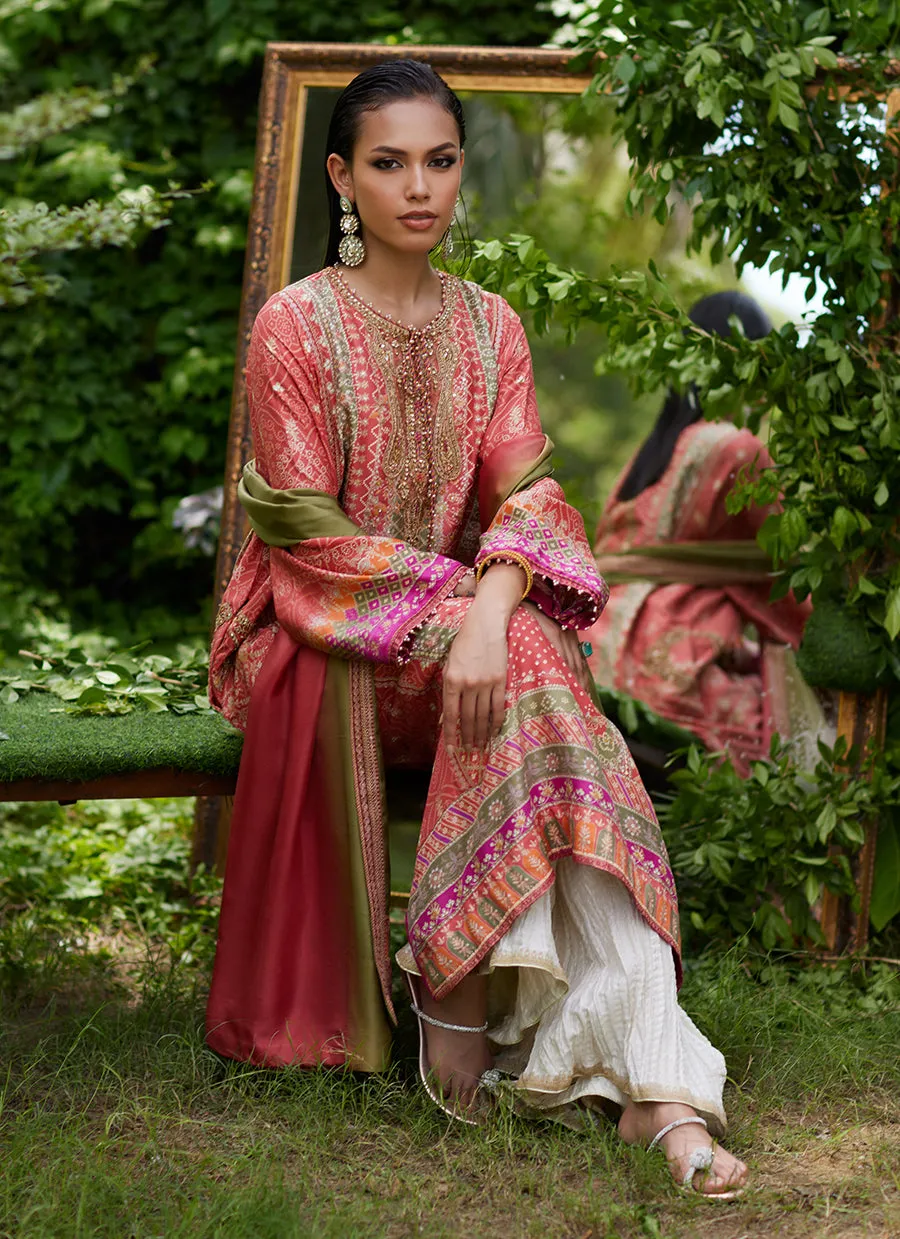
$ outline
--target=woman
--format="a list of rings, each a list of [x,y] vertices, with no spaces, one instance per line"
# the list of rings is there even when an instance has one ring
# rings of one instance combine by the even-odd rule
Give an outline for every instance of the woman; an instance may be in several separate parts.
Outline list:
[[[597,683],[624,690],[666,718],[696,733],[711,750],[727,749],[737,769],[746,774],[750,761],[767,755],[773,732],[802,741],[825,731],[820,705],[797,671],[791,651],[798,646],[809,609],[791,597],[770,603],[771,579],[738,555],[754,549],[756,534],[770,509],[751,507],[730,516],[725,501],[740,471],[772,466],[764,445],[752,434],[729,423],[705,421],[694,390],[683,396],[670,392],[651,433],[616,484],[597,528],[595,551],[601,571],[620,574],[605,611],[587,635],[593,648],[590,665]],[[768,318],[753,300],[738,292],[720,292],[700,300],[689,315],[706,332],[729,336],[731,316],[737,316],[748,339],[759,339],[772,329]],[[672,544],[722,543],[720,557],[709,544],[680,559]],[[639,560],[635,550],[660,552]]]
[[[607,598],[578,518],[548,475],[549,443],[539,428],[528,347],[520,322],[503,300],[431,267],[428,255],[450,235],[463,161],[464,119],[458,99],[427,65],[402,60],[366,69],[343,91],[332,118],[326,168],[331,230],[325,269],[273,296],[255,322],[246,378],[257,459],[245,471],[240,491],[254,531],[239,557],[218,618],[211,656],[211,700],[247,734],[236,798],[208,1023],[208,1043],[225,1055],[267,1064],[344,1064],[377,1071],[388,1058],[386,1011],[392,1015],[381,763],[434,765],[408,913],[408,945],[400,955],[420,1021],[422,1075],[432,1097],[454,1117],[476,1121],[495,1066],[514,1074],[519,1099],[544,1112],[611,1101],[621,1106],[620,1131],[630,1143],[661,1142],[677,1178],[718,1199],[741,1189],[747,1168],[713,1144],[705,1126],[722,1131],[724,1062],[676,1005],[677,916],[673,884],[654,813],[620,737],[595,708],[575,630],[592,624]]]

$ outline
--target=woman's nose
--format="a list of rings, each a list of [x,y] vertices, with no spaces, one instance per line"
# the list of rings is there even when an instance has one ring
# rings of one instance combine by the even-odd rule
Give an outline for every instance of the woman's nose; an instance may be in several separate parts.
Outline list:
[[[424,168],[413,166],[410,170],[410,175],[407,188],[407,195],[419,199],[430,197],[430,192]]]

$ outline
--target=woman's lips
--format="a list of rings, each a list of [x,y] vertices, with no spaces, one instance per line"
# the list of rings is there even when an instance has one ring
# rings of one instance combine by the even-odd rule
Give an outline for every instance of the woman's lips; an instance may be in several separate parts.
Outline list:
[[[433,215],[406,215],[399,218],[399,222],[405,226],[415,231],[425,231],[433,227],[437,220],[437,216]]]

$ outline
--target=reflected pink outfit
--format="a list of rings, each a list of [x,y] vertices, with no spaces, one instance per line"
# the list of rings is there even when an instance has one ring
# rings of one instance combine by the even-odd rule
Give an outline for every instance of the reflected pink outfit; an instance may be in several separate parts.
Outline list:
[[[597,683],[625,691],[664,717],[695,733],[712,750],[727,748],[736,766],[745,773],[751,761],[767,754],[773,730],[787,737],[792,729],[782,653],[785,647],[797,649],[810,608],[790,597],[769,603],[770,584],[727,584],[713,588],[684,584],[661,585],[640,581],[612,586],[608,608],[587,634],[594,648],[590,663]],[[730,424],[701,421],[682,431],[670,464],[660,480],[629,501],[619,501],[618,491],[631,466],[621,475],[598,525],[594,552],[599,556],[626,552],[635,547],[681,542],[753,540],[769,510],[752,507],[732,516],[726,512],[725,501],[741,468],[771,466],[767,450],[755,436]],[[752,623],[762,643],[758,657],[749,649],[745,629]]]

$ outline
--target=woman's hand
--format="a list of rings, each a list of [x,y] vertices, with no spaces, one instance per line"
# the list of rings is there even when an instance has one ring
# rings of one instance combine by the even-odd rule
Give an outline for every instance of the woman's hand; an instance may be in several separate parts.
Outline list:
[[[474,597],[476,592],[476,576],[474,571],[467,571],[457,582],[453,592],[453,596],[458,598],[465,597]]]
[[[546,615],[534,603],[524,601],[523,606],[538,622],[544,634],[582,688],[591,696],[593,687],[591,673],[584,655],[576,632],[571,629],[564,629],[555,621]]]
[[[520,601],[525,582],[525,574],[519,566],[499,562],[491,565],[484,574],[458,633],[452,644],[443,677],[443,730],[445,746],[451,753],[458,743],[464,748],[484,747],[499,734],[504,719],[508,656],[507,631],[509,620]]]

